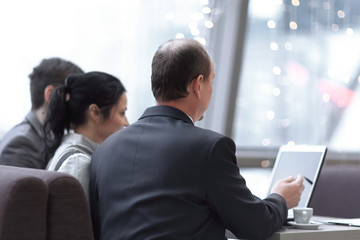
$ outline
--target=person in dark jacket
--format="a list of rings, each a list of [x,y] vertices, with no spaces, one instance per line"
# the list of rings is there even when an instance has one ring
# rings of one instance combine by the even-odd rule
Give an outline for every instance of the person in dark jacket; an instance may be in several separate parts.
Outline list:
[[[225,229],[229,230],[239,238],[252,239],[264,239],[280,228],[286,220],[288,208],[297,206],[304,187],[302,176],[292,177],[278,181],[269,196],[262,200],[253,195],[247,187],[244,179],[240,174],[236,163],[235,144],[232,139],[221,134],[194,126],[195,122],[201,119],[209,104],[212,93],[212,83],[215,77],[213,63],[206,49],[197,40],[185,39],[177,39],[164,43],[156,52],[152,62],[152,90],[156,100],[156,106],[147,109],[137,122],[114,134],[104,141],[94,153],[90,173],[90,201],[95,235],[95,239],[110,240],[120,239],[137,240],[164,239],[225,240]]]
[[[73,63],[69,61],[55,57],[53,58],[43,59],[39,65],[35,67],[29,76],[30,80],[30,85],[31,101],[32,105],[31,110],[26,116],[23,121],[15,126],[5,134],[0,143],[0,165],[5,165],[41,169],[45,169],[49,160],[45,156],[45,147],[43,129],[43,125],[46,114],[46,106],[49,101],[52,90],[57,86],[64,83],[67,76],[71,73],[83,73],[83,70]]]

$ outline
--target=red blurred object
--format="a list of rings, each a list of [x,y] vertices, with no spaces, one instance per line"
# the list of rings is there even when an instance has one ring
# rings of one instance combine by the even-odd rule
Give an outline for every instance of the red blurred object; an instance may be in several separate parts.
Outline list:
[[[353,98],[355,94],[355,92],[336,83],[323,79],[320,83],[319,87],[321,92],[326,93],[330,96],[330,101],[335,103],[339,107],[346,107],[350,105]]]

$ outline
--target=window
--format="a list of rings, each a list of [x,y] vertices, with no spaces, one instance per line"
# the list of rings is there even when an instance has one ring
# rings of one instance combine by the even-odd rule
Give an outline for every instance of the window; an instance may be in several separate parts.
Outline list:
[[[0,84],[0,100],[3,114],[0,120],[0,137],[15,124],[21,121],[30,109],[29,75],[34,67],[44,58],[53,57],[61,57],[77,64],[85,71],[105,71],[121,79],[127,90],[128,100],[128,110],[127,114],[130,122],[136,121],[147,107],[155,105],[150,86],[151,66],[152,58],[159,45],[170,39],[179,37],[196,38],[201,42],[206,43],[207,32],[213,28],[212,15],[212,3],[207,0],[133,0],[129,1],[121,0],[106,0],[102,1],[88,0],[66,0],[60,1],[38,0],[31,1],[21,0],[19,1],[4,1],[0,3],[1,54],[2,78]]]
[[[263,148],[276,148],[281,145],[291,142],[298,144],[326,144],[331,149],[339,151],[359,151],[360,145],[357,139],[360,132],[359,94],[360,70],[360,2],[356,0],[282,0],[249,0],[246,36],[240,81],[236,103],[232,133],[237,145],[242,148],[258,147]]]

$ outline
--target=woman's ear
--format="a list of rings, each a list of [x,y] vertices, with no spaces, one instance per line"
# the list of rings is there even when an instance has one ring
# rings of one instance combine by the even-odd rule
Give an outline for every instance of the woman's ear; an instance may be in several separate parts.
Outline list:
[[[88,114],[90,119],[96,123],[100,123],[102,119],[102,115],[101,111],[97,105],[95,104],[91,104],[88,109]]]

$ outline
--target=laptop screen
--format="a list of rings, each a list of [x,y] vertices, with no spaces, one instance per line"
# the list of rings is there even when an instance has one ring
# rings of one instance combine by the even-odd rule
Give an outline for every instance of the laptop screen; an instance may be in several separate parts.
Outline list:
[[[323,164],[324,159],[326,154],[326,146],[302,145],[297,145],[293,146],[287,145],[283,145],[280,149],[276,158],[273,170],[272,171],[268,192],[269,194],[274,184],[280,179],[286,178],[290,176],[296,177],[300,173],[304,178],[304,190],[301,197],[298,207],[307,207],[309,203],[314,189]]]

